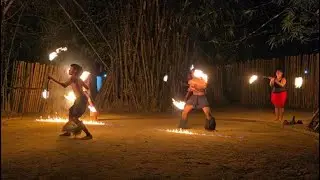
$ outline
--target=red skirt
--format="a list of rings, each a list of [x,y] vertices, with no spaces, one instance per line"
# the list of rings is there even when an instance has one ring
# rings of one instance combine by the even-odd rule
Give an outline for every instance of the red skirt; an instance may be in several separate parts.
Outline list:
[[[287,97],[287,91],[285,91],[278,93],[274,93],[274,91],[271,95],[271,101],[276,108],[283,108],[285,104]]]

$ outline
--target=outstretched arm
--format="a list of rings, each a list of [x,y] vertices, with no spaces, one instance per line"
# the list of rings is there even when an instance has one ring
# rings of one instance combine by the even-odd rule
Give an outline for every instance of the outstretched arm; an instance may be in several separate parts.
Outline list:
[[[269,77],[270,81],[269,84],[272,88],[274,85],[275,80],[274,82],[275,78],[271,77]]]
[[[71,78],[67,80],[67,81],[63,83],[64,82],[59,82],[59,81],[50,76],[47,77],[49,78],[47,79],[52,80],[58,84],[65,88],[69,86],[72,82],[72,79]]]

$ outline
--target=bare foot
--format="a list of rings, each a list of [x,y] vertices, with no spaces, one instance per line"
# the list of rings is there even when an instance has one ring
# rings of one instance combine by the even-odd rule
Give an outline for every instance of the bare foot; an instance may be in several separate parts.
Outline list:
[[[87,135],[83,137],[82,136],[81,140],[89,140],[93,138],[92,135]]]

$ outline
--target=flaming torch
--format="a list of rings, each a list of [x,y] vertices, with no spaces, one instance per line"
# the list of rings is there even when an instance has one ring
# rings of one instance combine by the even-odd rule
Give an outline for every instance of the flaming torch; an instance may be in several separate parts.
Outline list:
[[[303,83],[303,78],[301,77],[296,77],[295,80],[295,88],[301,88]]]
[[[257,80],[258,78],[258,76],[256,75],[252,75],[249,79],[249,84],[251,84]]]
[[[195,68],[193,75],[194,77],[202,79],[207,83],[208,82],[208,78],[207,73],[206,75],[203,71],[196,69]]]
[[[56,51],[49,54],[49,60],[52,61],[58,56],[58,54],[62,52],[63,51],[67,51],[67,47],[61,47],[57,49],[56,50]]]
[[[180,110],[183,110],[185,105],[185,102],[181,101],[176,101],[176,100],[172,98],[173,105]]]
[[[255,82],[259,77],[256,75],[252,75],[249,79],[249,84],[251,84]],[[263,78],[267,79],[270,77],[264,76],[260,76]]]
[[[49,92],[48,88],[49,84],[49,80],[47,80],[46,86],[42,93],[42,97],[45,99],[48,99],[49,97]]]
[[[167,82],[168,78],[168,75],[166,75],[163,77],[163,81],[166,82]]]

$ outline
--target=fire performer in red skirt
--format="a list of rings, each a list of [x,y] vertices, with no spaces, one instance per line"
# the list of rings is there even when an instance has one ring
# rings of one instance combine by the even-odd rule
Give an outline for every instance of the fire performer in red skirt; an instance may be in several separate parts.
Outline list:
[[[269,77],[270,81],[270,85],[272,88],[271,101],[273,104],[275,108],[276,121],[281,121],[283,120],[284,108],[286,102],[287,96],[286,84],[286,80],[283,74],[283,71],[279,69],[276,72],[276,77]]]

